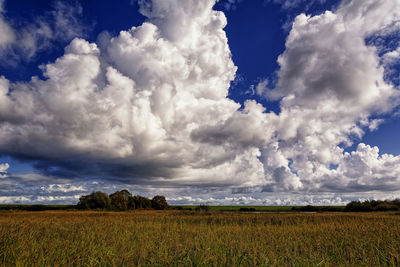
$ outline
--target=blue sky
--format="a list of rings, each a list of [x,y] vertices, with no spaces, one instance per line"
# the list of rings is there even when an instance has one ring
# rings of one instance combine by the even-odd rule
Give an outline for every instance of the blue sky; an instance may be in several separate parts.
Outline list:
[[[3,189],[0,193],[0,203],[74,203],[80,195],[96,190],[110,191],[125,188],[144,195],[163,193],[172,203],[259,204],[335,204],[362,198],[392,198],[400,196],[400,144],[396,141],[400,130],[398,82],[400,4],[375,0],[329,1],[242,0],[200,1],[121,1],[116,4],[109,1],[14,1],[4,0],[0,17],[0,71],[2,78],[0,85],[0,139],[0,170]]]

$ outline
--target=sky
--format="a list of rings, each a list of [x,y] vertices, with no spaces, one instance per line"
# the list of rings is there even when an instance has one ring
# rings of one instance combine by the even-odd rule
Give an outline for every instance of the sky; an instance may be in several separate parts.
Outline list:
[[[104,0],[37,0],[0,0],[0,203],[18,203],[75,204],[80,196],[98,190],[110,193],[124,188],[143,196],[165,195],[170,204],[249,205],[342,205],[353,200],[400,198],[400,90],[400,0],[197,0],[126,0],[115,3]]]

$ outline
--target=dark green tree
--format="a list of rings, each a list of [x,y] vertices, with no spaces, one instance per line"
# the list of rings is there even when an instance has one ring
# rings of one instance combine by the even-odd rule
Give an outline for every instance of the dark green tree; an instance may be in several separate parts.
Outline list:
[[[93,192],[89,195],[81,196],[77,205],[78,208],[83,209],[110,209],[111,205],[111,201],[109,197],[106,193],[99,191],[95,192]]]
[[[150,199],[147,198],[142,196],[136,195],[131,198],[130,202],[131,206],[133,204],[136,209],[148,209],[152,207],[152,203]]]
[[[169,206],[164,196],[157,195],[156,197],[155,195],[151,201],[152,207],[154,209],[161,210],[168,209]]]
[[[130,201],[129,201],[132,196],[132,195],[128,190],[124,189],[125,190],[117,191],[110,195],[111,204],[114,209],[121,210],[127,210],[131,208],[129,204],[130,204]]]
[[[361,212],[380,211],[393,211],[400,210],[400,202],[399,198],[394,200],[368,200],[363,202],[357,201],[353,201],[347,204],[345,208],[345,211],[351,211],[356,212],[363,211]]]

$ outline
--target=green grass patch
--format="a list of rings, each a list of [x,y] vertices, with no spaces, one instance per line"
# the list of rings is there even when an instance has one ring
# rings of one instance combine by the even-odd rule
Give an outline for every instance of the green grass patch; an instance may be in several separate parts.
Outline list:
[[[126,212],[83,211],[7,212],[0,212],[0,266],[400,266],[400,217],[394,213],[301,213],[297,212],[281,213],[205,212],[170,210],[162,211],[148,210],[136,211]]]

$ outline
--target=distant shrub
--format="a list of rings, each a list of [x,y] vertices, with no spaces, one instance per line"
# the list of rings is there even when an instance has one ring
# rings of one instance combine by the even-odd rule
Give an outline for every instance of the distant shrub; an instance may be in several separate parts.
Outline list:
[[[190,211],[193,209],[191,207],[173,206],[171,207],[170,205],[169,208],[174,210],[178,210],[185,211],[183,210]]]
[[[363,202],[357,201],[353,201],[347,204],[345,208],[345,211],[358,212],[362,212],[383,211],[395,211],[400,210],[400,199],[396,199],[391,201],[389,200],[382,201],[380,200],[368,200]]]
[[[151,204],[153,209],[162,210],[170,208],[164,196],[157,195],[156,197],[155,195],[151,201]]]
[[[311,212],[343,212],[344,210],[345,209],[341,206],[318,206],[309,205],[305,206],[295,206],[291,208],[292,211]]]
[[[318,210],[319,209],[315,206],[309,205],[302,207],[299,208],[300,211],[313,212],[317,212]]]
[[[376,212],[377,211],[392,211],[399,210],[399,207],[394,204],[390,203],[381,203],[379,204],[375,207]]]
[[[123,210],[142,209],[151,209],[151,208],[160,210],[170,208],[164,196],[157,195],[151,200],[145,197],[138,195],[133,196],[128,190],[124,189],[124,190],[114,192],[109,196],[105,193],[100,191],[91,193],[90,195],[81,196],[78,203],[75,207],[79,209],[93,209],[114,210],[125,211]]]
[[[111,204],[113,208],[113,209],[120,210],[124,210],[133,209],[136,207],[131,205],[130,204],[130,199],[132,196],[132,195],[128,190],[124,189],[125,190],[117,191],[110,195]]]
[[[26,205],[25,210],[30,211],[42,211],[46,210],[46,206],[42,205],[28,205],[30,206],[27,206]]]
[[[198,206],[194,209],[197,211],[208,212],[210,209],[211,208],[207,205],[202,204]]]
[[[245,207],[241,207],[239,210],[239,211],[250,212],[256,211],[256,209],[254,208]]]
[[[135,209],[148,209],[152,207],[152,203],[151,200],[147,198],[142,196],[137,195],[130,198],[130,205],[134,205]]]
[[[111,207],[111,202],[110,198],[106,193],[99,191],[95,192],[94,192],[89,195],[81,196],[77,205],[78,208],[83,209],[110,209]]]

